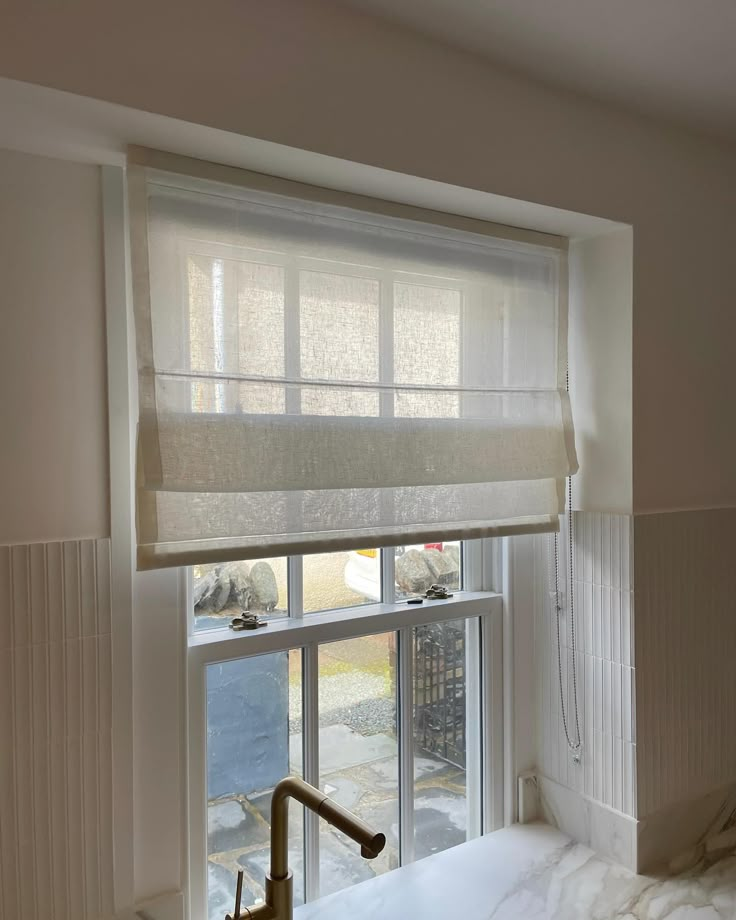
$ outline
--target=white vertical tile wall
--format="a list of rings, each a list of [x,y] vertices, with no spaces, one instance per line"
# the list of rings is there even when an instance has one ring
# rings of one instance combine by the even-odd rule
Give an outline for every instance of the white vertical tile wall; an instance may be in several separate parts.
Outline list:
[[[112,810],[110,559],[109,539],[0,547],[0,916],[7,919],[93,920],[113,915],[112,843]]]
[[[648,515],[635,517],[637,615],[636,632],[637,655],[641,663],[636,686],[636,713],[641,744],[638,751],[639,815],[643,817],[734,783],[736,771],[736,509],[725,509]]]
[[[573,568],[577,645],[577,678],[580,720],[583,745],[581,764],[576,765],[568,751],[562,721],[558,675],[556,620],[552,603],[553,569],[550,560],[552,536],[535,537],[535,634],[538,675],[538,740],[540,772],[561,785],[632,817],[636,815],[636,727],[633,709],[635,697],[634,689],[632,520],[630,516],[576,511],[573,520]],[[566,530],[559,537],[562,598],[565,609],[561,622],[563,680],[570,732],[574,735],[572,644],[567,587],[569,573]]]

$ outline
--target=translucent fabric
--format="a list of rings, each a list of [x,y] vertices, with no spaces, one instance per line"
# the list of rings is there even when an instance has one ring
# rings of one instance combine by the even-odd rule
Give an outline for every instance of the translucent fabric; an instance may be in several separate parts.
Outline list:
[[[566,360],[565,297],[560,297],[563,251],[416,220],[386,215],[135,166],[130,169],[132,245],[139,377],[138,561],[141,568],[420,542],[423,537],[453,539],[555,529],[562,504],[562,481],[576,469],[573,432],[564,380]]]

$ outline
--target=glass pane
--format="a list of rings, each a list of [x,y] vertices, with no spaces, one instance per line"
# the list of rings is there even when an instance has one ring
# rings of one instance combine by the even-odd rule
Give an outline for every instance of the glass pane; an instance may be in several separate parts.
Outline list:
[[[477,626],[477,620],[457,620],[418,627],[413,630],[414,678],[413,697],[414,801],[415,858],[419,859],[463,842],[470,836],[468,820],[468,753],[476,747],[468,744],[466,726],[479,731],[479,716],[469,719],[469,712],[479,712],[467,693],[478,689],[477,682],[468,679],[468,622]],[[477,809],[480,803],[474,802],[473,807]]]
[[[431,585],[438,584],[445,586],[450,593],[460,590],[462,584],[461,575],[461,562],[462,554],[460,541],[438,542],[396,547],[395,574],[397,600],[411,596],[424,594]]]
[[[239,373],[277,377],[285,372],[284,311],[284,270],[280,266],[240,262],[236,277],[237,295],[237,345],[237,361]],[[258,387],[251,384],[238,386],[238,406],[242,411],[257,413],[279,413],[285,410],[285,393],[283,387],[269,386]]]
[[[188,258],[187,269],[189,311],[189,362],[192,370],[205,373],[218,372],[276,376],[283,374],[285,361],[284,329],[284,270],[279,266],[192,253]],[[249,412],[282,412],[285,402],[283,386],[243,386],[234,379],[215,382],[204,379],[191,383],[191,403],[193,411],[216,412],[239,410]]]
[[[379,377],[379,314],[380,284],[375,280],[327,272],[301,271],[299,279],[300,307],[300,353],[302,377],[323,380],[340,381],[377,382]],[[374,416],[378,414],[379,397],[376,391],[328,386],[324,387],[305,387],[302,391],[302,410],[303,414]]]
[[[380,598],[380,550],[362,550],[348,552],[307,555],[303,557],[303,580],[304,612],[313,612],[377,602]]]
[[[254,613],[265,618],[283,617],[288,613],[287,557],[280,557],[251,561],[201,565],[192,567],[193,582],[194,630],[200,630],[227,627],[232,618],[246,612]]]
[[[458,386],[460,382],[460,364],[462,295],[460,291],[417,284],[396,283],[394,287],[394,354],[395,380],[397,384],[413,384],[439,386]],[[457,417],[459,413],[459,393],[453,392],[397,391],[395,405],[395,415],[405,417]]]
[[[263,887],[270,856],[270,801],[273,788],[283,776],[302,773],[301,690],[301,651],[293,650],[207,666],[208,905],[209,920],[221,920],[227,910],[232,910],[238,869],[244,869],[243,906],[250,906],[265,896]],[[290,808],[289,839],[290,866],[294,874],[294,896],[296,905],[304,901],[303,862],[303,817],[301,807],[295,805]]]
[[[319,740],[320,784],[322,790],[387,837],[387,846],[375,860],[364,860],[355,842],[320,821],[320,897],[390,870],[398,865],[398,756],[396,692],[396,634],[392,632],[321,645],[319,649]]]

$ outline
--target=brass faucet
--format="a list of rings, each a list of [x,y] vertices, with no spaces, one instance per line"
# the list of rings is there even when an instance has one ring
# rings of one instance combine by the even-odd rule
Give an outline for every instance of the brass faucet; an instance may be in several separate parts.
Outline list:
[[[293,920],[293,878],[288,866],[288,798],[293,798],[360,844],[362,857],[372,859],[379,855],[386,843],[385,835],[374,831],[362,821],[311,785],[296,777],[287,777],[279,782],[273,792],[271,804],[271,857],[270,872],[266,875],[265,890],[265,903],[241,910],[241,902],[243,874],[242,869],[238,874],[234,914],[226,914],[226,920]]]

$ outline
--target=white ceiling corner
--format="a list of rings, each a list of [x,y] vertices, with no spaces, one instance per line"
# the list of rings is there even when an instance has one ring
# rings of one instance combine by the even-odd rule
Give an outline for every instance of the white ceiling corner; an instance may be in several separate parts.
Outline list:
[[[342,0],[347,3],[484,56],[497,63],[543,81],[680,123],[736,141],[736,0]]]

